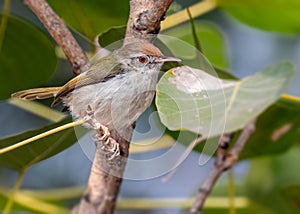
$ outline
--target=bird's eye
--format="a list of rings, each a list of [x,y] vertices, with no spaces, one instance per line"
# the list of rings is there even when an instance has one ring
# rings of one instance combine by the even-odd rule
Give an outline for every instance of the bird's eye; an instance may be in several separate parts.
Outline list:
[[[148,57],[143,56],[139,56],[138,59],[139,62],[145,64],[147,63],[149,59],[148,58]]]

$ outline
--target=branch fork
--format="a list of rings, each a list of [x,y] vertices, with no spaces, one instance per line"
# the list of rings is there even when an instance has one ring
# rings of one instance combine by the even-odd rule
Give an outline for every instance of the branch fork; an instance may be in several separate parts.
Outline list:
[[[245,145],[252,134],[255,130],[256,117],[246,125],[239,137],[231,149],[228,151],[229,147],[229,143],[231,142],[233,137],[233,133],[226,134],[220,137],[218,150],[217,151],[217,157],[216,155],[214,166],[207,178],[199,189],[196,198],[192,207],[190,210],[190,214],[201,214],[205,202],[213,187],[223,172],[231,168],[238,160],[240,154]]]
[[[129,151],[129,141],[119,136],[117,132],[110,130],[109,145],[103,144],[103,140],[96,140],[96,151],[88,182],[83,196],[78,206],[73,211],[73,213],[113,213],[115,207],[116,201],[127,159]],[[64,23],[51,8],[45,0],[23,0],[24,3],[34,12],[57,43],[62,49],[70,63],[75,74],[79,74],[85,71],[89,65],[89,60],[82,49],[78,44]],[[138,40],[152,43],[160,29],[160,21],[164,19],[165,13],[173,0],[150,0],[146,1],[140,0],[130,0],[130,13],[126,31],[125,44],[133,40]],[[131,125],[130,127],[124,127],[123,133],[127,133],[126,139],[131,139],[133,128]],[[107,145],[110,150],[116,152],[109,158],[106,157]]]

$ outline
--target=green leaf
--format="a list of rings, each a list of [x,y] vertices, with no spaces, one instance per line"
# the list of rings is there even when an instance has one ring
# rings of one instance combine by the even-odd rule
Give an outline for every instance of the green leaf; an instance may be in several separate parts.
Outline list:
[[[65,22],[92,40],[101,32],[106,30],[113,26],[125,25],[127,21],[129,10],[129,1],[119,1],[116,3],[115,1],[107,0],[97,1],[99,0],[88,0],[90,1],[82,0],[66,0],[62,1],[52,0],[48,0],[49,3],[53,8],[58,15],[63,18]]]
[[[218,67],[227,68],[228,66],[228,61],[226,55],[226,49],[222,35],[218,29],[213,25],[207,22],[199,21],[195,20],[194,22],[196,30],[196,35],[200,41],[203,53],[209,60],[212,64]],[[181,25],[180,25],[164,31],[161,33],[169,36],[173,36],[188,43],[193,46],[196,44],[194,40],[190,23],[186,23]],[[187,51],[185,58],[196,58],[196,52]],[[178,55],[182,55],[182,51]]]
[[[74,129],[72,128],[54,134],[13,150],[9,152],[5,153],[0,156],[0,167],[7,167],[12,168],[18,170],[25,169],[38,162],[45,159],[50,157],[62,151],[75,143],[77,140]],[[4,148],[11,145],[15,144],[21,141],[42,133],[49,130],[65,124],[72,121],[68,118],[56,123],[54,123],[45,127],[30,131],[25,132],[21,134],[6,138],[0,140],[0,148]]]
[[[100,34],[98,38],[98,41],[101,47],[105,47],[104,48],[110,45],[115,42],[123,40],[125,36],[126,26],[122,26],[118,27],[113,27],[106,31]]]
[[[282,195],[286,201],[290,204],[290,206],[294,211],[295,213],[300,212],[300,185],[291,184],[282,190]]]
[[[246,159],[270,155],[274,155],[284,153],[288,151],[291,147],[300,143],[300,131],[299,133],[300,125],[299,117],[300,113],[300,103],[295,103],[287,102],[285,99],[281,99],[272,105],[261,114],[257,119],[255,132],[251,136],[246,144],[239,157],[239,162]],[[201,143],[196,146],[194,150],[200,152],[207,152],[203,149],[206,144]],[[237,139],[241,131],[237,131],[232,141],[231,146],[233,146]],[[192,141],[184,141],[183,144],[187,145]],[[218,142],[218,138],[214,138],[211,142]],[[172,135],[175,140],[177,137]]]
[[[291,191],[291,185],[299,187],[300,183],[300,178],[299,163],[300,159],[298,147],[295,147],[288,152],[282,155],[278,156],[267,157],[261,158],[256,159],[251,162],[251,166],[249,172],[246,177],[245,187],[249,198],[258,204],[267,208],[272,211],[270,213],[274,214],[291,213],[299,213],[299,207],[297,208],[294,199],[299,198],[299,195],[295,198],[295,194],[297,191],[286,193],[287,190]]]
[[[65,207],[61,206],[61,201],[57,202],[58,201],[50,201],[52,202],[42,200],[42,199],[26,194],[23,193],[23,191],[17,191],[14,200],[13,212],[11,213],[52,213],[69,214],[71,211]],[[0,208],[2,210],[4,209],[5,203],[1,203],[2,202],[6,202],[6,198],[12,197],[11,196],[11,191],[8,189],[0,186]],[[1,195],[4,195],[2,199]]]
[[[214,68],[216,72],[218,77],[222,79],[226,79],[230,80],[228,79],[234,80],[238,80],[238,78],[232,74],[227,71],[227,70],[216,67],[214,67]]]
[[[218,6],[225,10],[238,20],[254,27],[269,31],[290,32],[295,33],[300,32],[300,0],[268,0],[264,1],[256,0],[246,0],[242,1],[238,0],[217,0]]]
[[[0,55],[0,83],[1,87],[0,94],[0,99],[9,98],[10,94],[19,90],[32,87],[35,87],[48,80],[52,74],[54,72],[57,60],[54,50],[54,46],[48,37],[41,31],[38,28],[34,27],[30,24],[13,17],[9,17],[2,48]]]
[[[286,104],[284,100],[281,99],[273,105],[266,110],[258,119],[256,125],[256,130],[251,136],[249,140],[241,153],[239,158],[240,160],[254,157],[266,155],[277,154],[285,152],[289,149],[294,145],[300,143],[300,131],[299,133],[300,126],[300,122],[299,118],[300,114],[300,103]]]
[[[162,77],[157,86],[156,104],[162,123],[172,130],[186,129],[207,136],[215,136],[223,133],[235,131],[242,128],[253,118],[257,116],[278,99],[281,93],[285,92],[294,73],[294,65],[288,62],[282,62],[273,65],[254,75],[238,81],[222,81],[200,70],[184,66],[169,71]]]
[[[17,107],[27,111],[38,116],[46,119],[52,122],[58,122],[65,118],[65,114],[47,106],[41,104],[37,102],[24,100],[17,98],[11,98],[7,100],[9,104],[14,105]]]

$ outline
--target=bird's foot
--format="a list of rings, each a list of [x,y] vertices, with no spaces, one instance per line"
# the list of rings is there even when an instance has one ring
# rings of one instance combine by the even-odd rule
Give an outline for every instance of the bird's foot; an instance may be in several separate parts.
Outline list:
[[[98,128],[98,132],[95,136],[94,140],[97,141],[101,141],[106,142],[108,141],[110,137],[110,133],[107,127],[106,127],[102,125],[101,124],[99,130]]]
[[[111,137],[109,132],[107,129],[108,134],[101,134],[103,133],[96,134],[95,139],[98,142],[102,142],[102,146],[101,149],[105,152],[108,157],[109,160],[111,160],[120,155],[120,148],[118,142],[116,142],[116,140]]]
[[[107,152],[108,159],[111,160],[120,155],[120,148],[118,142],[111,137],[110,138],[110,133],[108,128],[100,123],[101,122],[98,122],[94,116],[94,112],[90,105],[88,105],[87,109],[82,116],[87,123],[92,126],[93,129],[98,130],[98,132],[96,135],[94,140],[98,142],[103,142],[102,145],[101,149],[103,149],[103,151]]]
[[[113,138],[109,137],[105,142],[106,148],[105,148],[108,153],[109,156],[108,159],[111,160],[119,156],[120,154],[120,150],[119,143],[114,140]]]

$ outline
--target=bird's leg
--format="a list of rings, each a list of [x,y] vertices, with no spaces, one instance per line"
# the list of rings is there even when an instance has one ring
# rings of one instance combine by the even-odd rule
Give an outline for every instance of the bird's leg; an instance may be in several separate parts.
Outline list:
[[[109,139],[110,135],[109,129],[106,127],[102,125],[100,128],[99,130],[98,128],[98,133],[96,137],[97,137],[98,140],[103,141],[107,141]]]
[[[102,149],[106,152],[107,152],[110,157],[109,156],[109,160],[111,160],[120,155],[120,150],[118,142],[117,142],[112,138],[110,137],[110,133],[108,128],[100,123],[101,122],[98,122],[94,116],[94,112],[90,105],[88,105],[87,109],[83,117],[86,122],[93,127],[93,129],[97,130],[98,132],[95,137],[95,140],[98,142],[103,142]]]
[[[93,129],[98,130],[99,134],[96,135],[97,140],[105,141],[110,137],[110,133],[107,127],[103,125],[95,118],[93,109],[92,108],[89,104],[87,107],[87,110],[82,113],[81,112],[81,116]]]
[[[103,133],[99,133],[95,135],[95,140],[99,142],[102,142],[102,146],[101,149],[106,152],[107,152],[108,159],[111,160],[120,155],[120,150],[118,142],[114,141],[116,140],[114,139],[108,135],[102,134]],[[100,130],[98,131],[100,132],[104,132],[106,131]]]
[[[109,137],[105,143],[103,143],[107,146],[105,147],[106,151],[110,153],[110,157],[107,159],[111,160],[120,155],[120,152],[119,143],[114,140],[113,138]]]
[[[94,112],[90,105],[88,105],[86,110],[81,112],[80,111],[80,115],[93,129],[98,130],[101,128],[102,124],[98,121],[96,119],[94,116]]]

